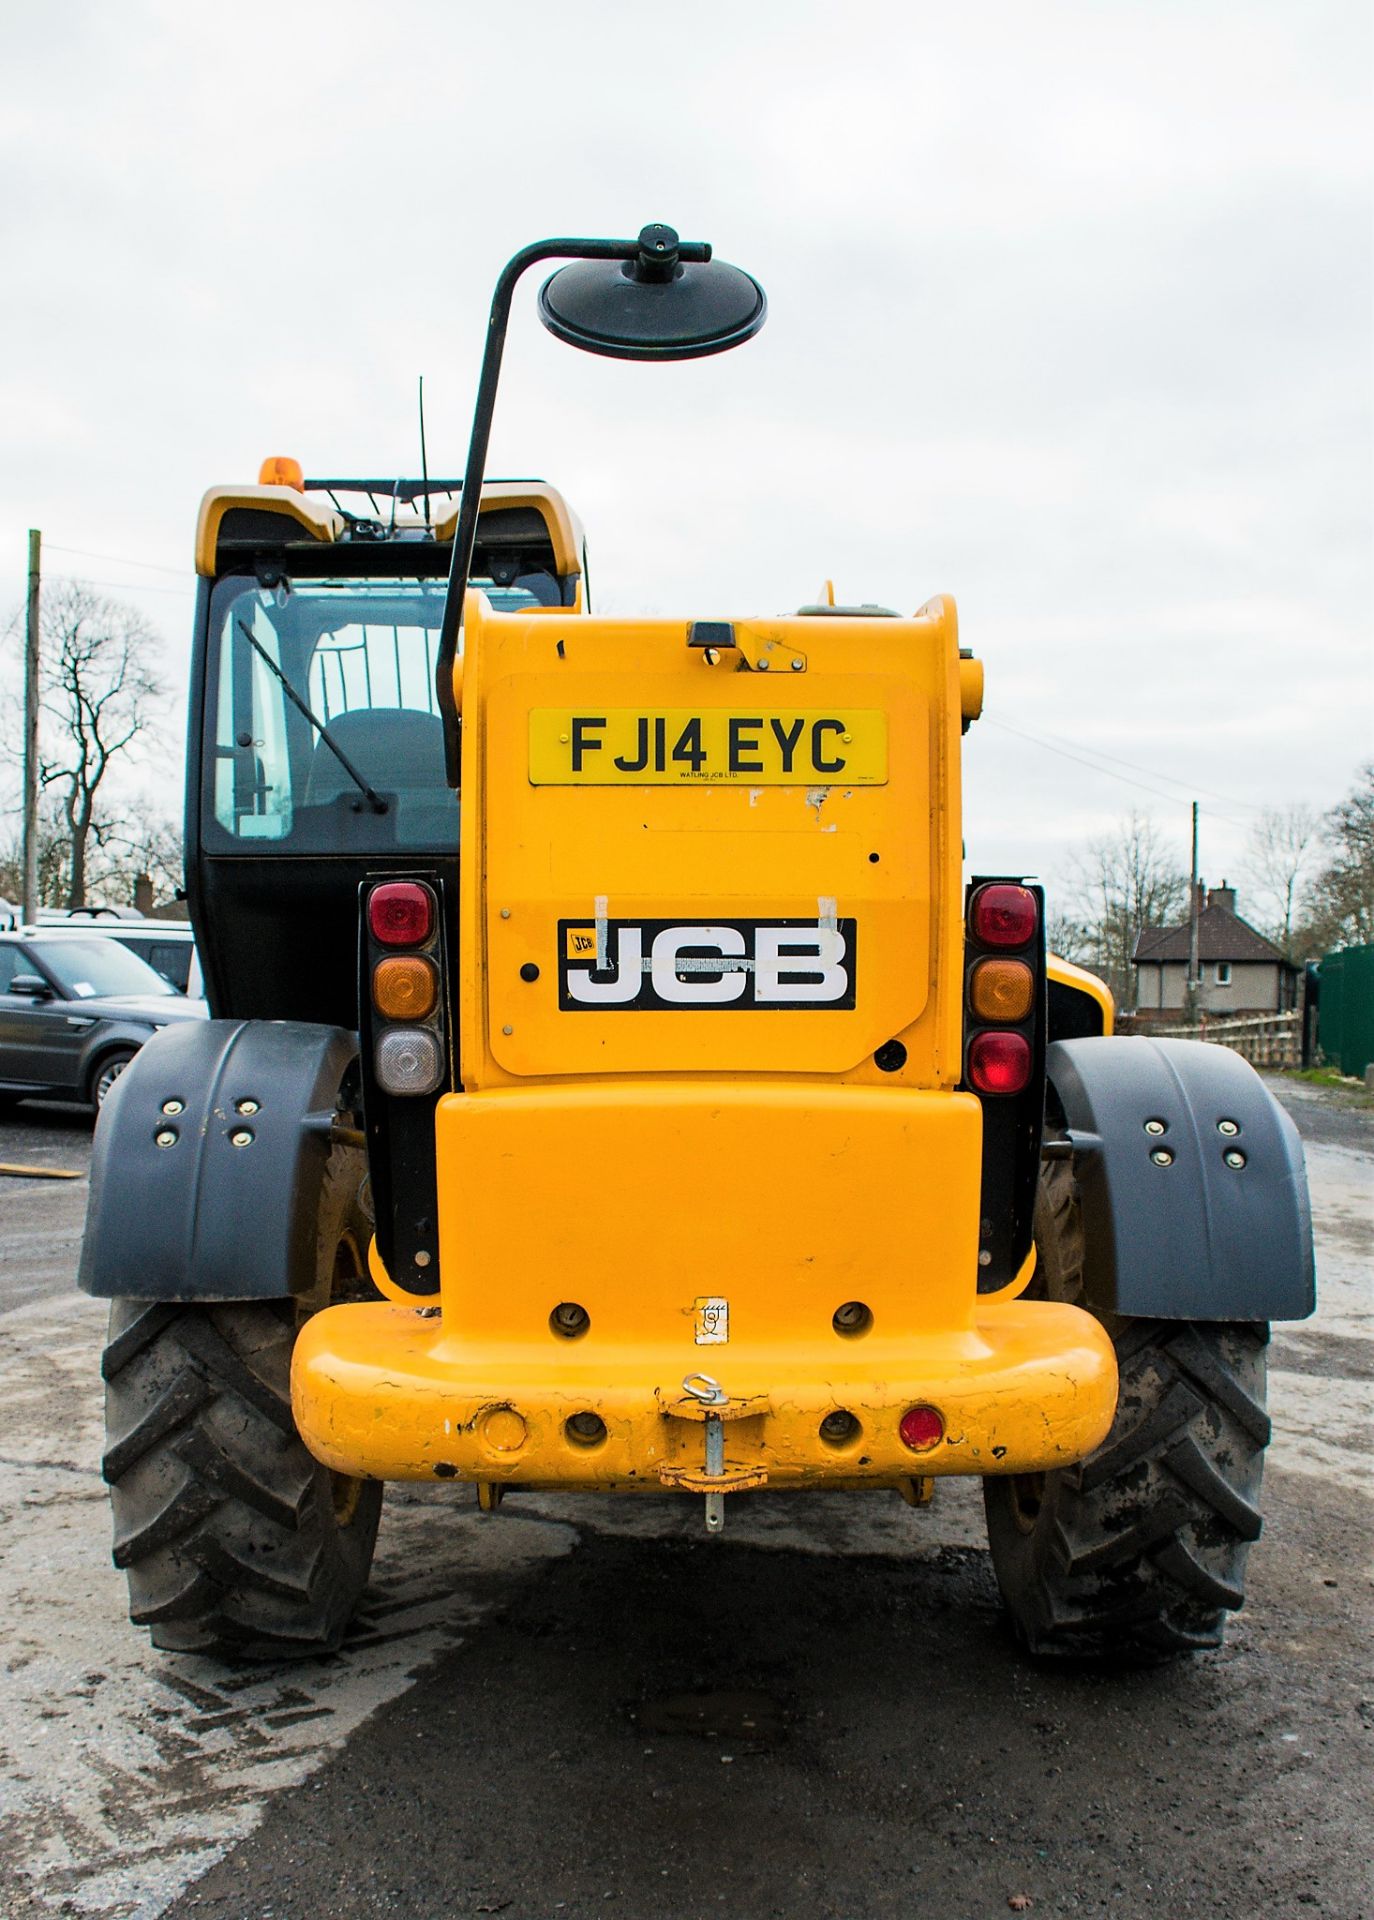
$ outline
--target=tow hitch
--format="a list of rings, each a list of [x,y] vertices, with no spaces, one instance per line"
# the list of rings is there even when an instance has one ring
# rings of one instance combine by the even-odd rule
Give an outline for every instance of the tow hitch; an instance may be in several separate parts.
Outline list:
[[[665,1485],[703,1493],[705,1501],[705,1524],[708,1532],[719,1533],[724,1526],[724,1494],[765,1485],[768,1470],[744,1461],[726,1462],[725,1422],[757,1418],[767,1411],[766,1400],[758,1396],[733,1401],[718,1381],[711,1375],[695,1371],[682,1380],[683,1399],[665,1410],[668,1418],[701,1421],[704,1431],[703,1464],[701,1470],[676,1462],[662,1464],[659,1477]]]

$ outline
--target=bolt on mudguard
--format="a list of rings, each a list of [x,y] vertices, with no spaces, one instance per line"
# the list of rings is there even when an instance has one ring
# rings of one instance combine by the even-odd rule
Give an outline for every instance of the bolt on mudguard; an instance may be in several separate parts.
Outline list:
[[[175,1301],[264,1299],[306,1292],[315,1282],[316,1205],[336,1127],[339,1091],[357,1054],[356,1037],[336,1028],[299,1023],[211,1020],[172,1025],[153,1036],[121,1075],[102,1111],[95,1135],[89,1204],[77,1283],[90,1295]]]
[[[1085,1278],[1089,1303],[1101,1313],[1215,1321],[1304,1319],[1315,1307],[1315,1289],[1310,1206],[1300,1137],[1292,1121],[1251,1066],[1227,1047],[1184,1040],[1136,1036],[1058,1041],[1048,1051],[1047,1072],[1067,1124],[1084,1211],[1088,1257]]]

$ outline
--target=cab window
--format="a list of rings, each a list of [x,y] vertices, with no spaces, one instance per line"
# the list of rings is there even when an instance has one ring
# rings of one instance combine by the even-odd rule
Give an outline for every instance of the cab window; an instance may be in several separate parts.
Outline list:
[[[444,598],[443,581],[310,581],[267,588],[241,581],[221,581],[212,603],[211,687],[207,845],[273,846],[292,853],[399,847],[453,851],[457,842],[457,798],[446,785],[442,729],[433,684]],[[379,809],[364,797],[368,786],[385,802]]]

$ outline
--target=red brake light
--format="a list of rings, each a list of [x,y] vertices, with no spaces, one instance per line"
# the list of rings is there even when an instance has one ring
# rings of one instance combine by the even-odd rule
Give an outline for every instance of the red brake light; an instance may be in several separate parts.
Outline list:
[[[391,882],[374,887],[368,899],[368,918],[373,937],[381,944],[389,947],[418,945],[429,937],[434,923],[434,898],[429,888],[418,882]]]
[[[919,1452],[927,1451],[939,1444],[944,1434],[944,1421],[939,1410],[929,1404],[917,1404],[906,1410],[899,1423],[900,1438],[909,1449]]]
[[[981,1031],[972,1038],[968,1051],[968,1077],[979,1092],[995,1094],[1015,1094],[1023,1090],[1029,1081],[1031,1066],[1031,1049],[1025,1037],[1015,1031]]]
[[[1035,896],[1025,887],[1012,884],[992,883],[979,888],[973,897],[970,912],[971,929],[976,939],[986,946],[1005,948],[1022,946],[1034,936],[1038,916]]]

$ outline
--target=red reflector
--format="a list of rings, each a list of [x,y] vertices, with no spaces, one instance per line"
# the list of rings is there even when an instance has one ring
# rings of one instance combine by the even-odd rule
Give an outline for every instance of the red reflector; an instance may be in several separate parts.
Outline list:
[[[982,1031],[973,1036],[968,1049],[968,1076],[973,1085],[981,1092],[996,1094],[1015,1094],[1024,1089],[1030,1077],[1031,1053],[1028,1041],[1019,1033],[1006,1031]]]
[[[394,882],[380,885],[373,889],[368,900],[369,925],[374,938],[381,944],[390,947],[418,945],[429,937],[434,921],[434,898],[428,887],[416,882]]]
[[[899,1423],[900,1439],[912,1451],[926,1451],[939,1444],[944,1434],[944,1420],[939,1410],[929,1404],[917,1404],[906,1411]]]
[[[1038,915],[1036,898],[1027,888],[1015,884],[992,883],[979,888],[973,897],[970,912],[971,927],[975,938],[985,945],[1000,948],[1023,946],[1035,933]]]

